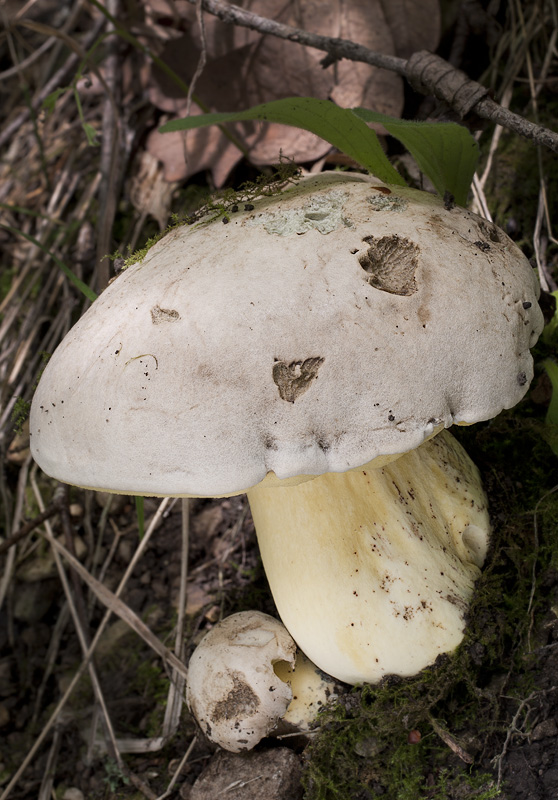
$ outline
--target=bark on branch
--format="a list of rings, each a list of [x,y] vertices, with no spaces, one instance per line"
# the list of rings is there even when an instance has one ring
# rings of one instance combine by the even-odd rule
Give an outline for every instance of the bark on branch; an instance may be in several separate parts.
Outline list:
[[[423,94],[432,94],[463,116],[471,113],[500,125],[537,144],[543,145],[558,153],[558,133],[530,121],[502,107],[488,96],[488,90],[437,55],[424,51],[417,52],[407,60],[394,56],[378,53],[348,40],[312,33],[260,16],[240,7],[217,0],[202,0],[203,9],[226,23],[248,28],[263,34],[271,35],[326,52],[322,64],[325,68],[338,60],[345,59],[365,63],[395,72],[406,79],[413,88]],[[189,0],[193,5],[198,0]]]

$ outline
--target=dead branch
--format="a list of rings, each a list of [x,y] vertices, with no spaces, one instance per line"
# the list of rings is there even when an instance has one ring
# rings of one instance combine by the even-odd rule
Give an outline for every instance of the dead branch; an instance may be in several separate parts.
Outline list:
[[[44,522],[56,514],[60,513],[64,502],[64,497],[61,491],[56,493],[53,501],[39,514],[32,520],[24,524],[12,535],[3,542],[0,543],[0,555],[8,550],[18,542],[27,536],[36,528]]]
[[[271,35],[326,52],[322,65],[326,67],[341,59],[366,63],[376,67],[393,71],[405,78],[414,89],[422,94],[431,94],[448,105],[463,117],[471,113],[502,126],[525,138],[558,152],[558,133],[533,123],[501,106],[488,96],[488,89],[475,81],[469,79],[467,75],[437,55],[424,51],[415,52],[408,60],[372,51],[349,40],[312,33],[260,16],[240,7],[217,0],[202,0],[204,10],[226,23],[248,28],[263,34]],[[196,4],[197,0],[188,0],[191,4]]]

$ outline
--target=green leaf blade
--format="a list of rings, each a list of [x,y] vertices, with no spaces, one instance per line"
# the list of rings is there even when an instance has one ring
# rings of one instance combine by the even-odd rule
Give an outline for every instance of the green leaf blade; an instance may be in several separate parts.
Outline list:
[[[405,181],[393,167],[384,153],[376,135],[361,118],[348,109],[343,109],[331,102],[314,98],[305,98],[293,97],[262,104],[240,112],[206,114],[168,122],[160,128],[161,133],[187,130],[215,124],[249,121],[275,122],[301,128],[319,136],[352,158],[359,164],[383,181],[389,184],[405,185]]]
[[[478,144],[466,128],[455,123],[437,123],[403,120],[385,115],[362,108],[356,108],[352,111],[366,122],[373,122],[382,124],[390,134],[399,140],[413,156],[422,172],[430,179],[437,192],[443,197],[447,191],[453,196],[457,204],[465,207],[469,190],[477,164],[479,155]]]

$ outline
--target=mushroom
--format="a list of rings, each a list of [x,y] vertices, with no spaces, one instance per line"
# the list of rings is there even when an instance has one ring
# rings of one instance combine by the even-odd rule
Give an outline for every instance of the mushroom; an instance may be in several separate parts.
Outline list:
[[[277,664],[284,663],[294,668],[296,645],[284,626],[271,616],[255,611],[248,611],[231,615],[214,626],[203,638],[191,656],[188,669],[187,698],[189,709],[208,738],[223,748],[233,752],[251,749],[274,729],[292,701],[292,690],[287,682],[278,677],[274,669]]]
[[[316,668],[300,651],[296,652],[296,644],[283,624],[277,619],[258,611],[244,611],[232,615],[222,620],[206,633],[191,656],[188,669],[187,698],[188,707],[207,737],[222,748],[235,752],[252,749],[262,738],[281,729],[306,732],[315,725],[318,713],[335,690],[335,682]]]
[[[62,342],[45,369],[32,404],[30,425],[32,454],[46,473],[63,481],[122,494],[212,496],[249,492],[264,563],[278,610],[301,649],[325,672],[348,682],[375,681],[388,672],[409,676],[457,646],[464,632],[464,615],[487,548],[488,519],[478,474],[461,447],[442,429],[489,419],[522,399],[534,372],[530,351],[543,327],[535,275],[524,255],[498,227],[461,208],[446,208],[440,198],[359,175],[330,173],[311,177],[238,210],[227,225],[214,218],[172,230],[108,287]]]

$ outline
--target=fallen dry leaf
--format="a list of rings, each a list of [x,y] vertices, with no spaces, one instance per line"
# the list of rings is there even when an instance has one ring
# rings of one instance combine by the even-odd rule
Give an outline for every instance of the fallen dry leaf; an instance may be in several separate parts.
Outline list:
[[[194,92],[210,110],[233,111],[290,96],[309,96],[331,100],[344,107],[361,105],[394,116],[401,114],[403,102],[403,86],[400,78],[393,73],[355,62],[341,61],[324,70],[320,63],[325,53],[236,26],[226,25],[210,15],[205,15],[207,63]],[[263,16],[319,34],[346,38],[385,54],[401,53],[406,48],[420,49],[434,47],[439,34],[438,0],[427,0],[428,14],[424,12],[424,3],[397,0],[398,14],[394,12],[385,0],[338,0],[325,4],[319,0],[307,0],[303,3],[274,0],[245,0],[238,4]],[[216,126],[203,130],[169,134],[151,133],[147,145],[150,152],[163,162],[165,180],[179,180],[206,169],[211,170],[215,185],[220,186],[243,155]],[[253,164],[278,163],[280,154],[299,163],[317,160],[331,149],[329,144],[310,133],[286,126],[272,124],[259,126],[247,123],[229,128],[241,141]],[[159,55],[188,84],[200,58],[201,39],[195,8],[187,3],[152,0],[146,6],[148,18],[155,27],[174,22],[175,38],[168,36]],[[187,110],[183,92],[160,70],[154,67],[148,89],[151,102],[174,117],[184,116]],[[190,113],[201,114],[200,107],[193,102]]]
[[[439,42],[441,27],[441,16],[439,0],[381,0],[382,9],[393,38],[395,49],[395,54],[399,57],[408,59],[412,53],[422,50],[435,51]]]
[[[174,187],[165,178],[161,170],[159,161],[150,151],[144,150],[140,154],[130,182],[130,199],[137,211],[142,215],[151,215],[158,223],[161,231],[167,227]]]

